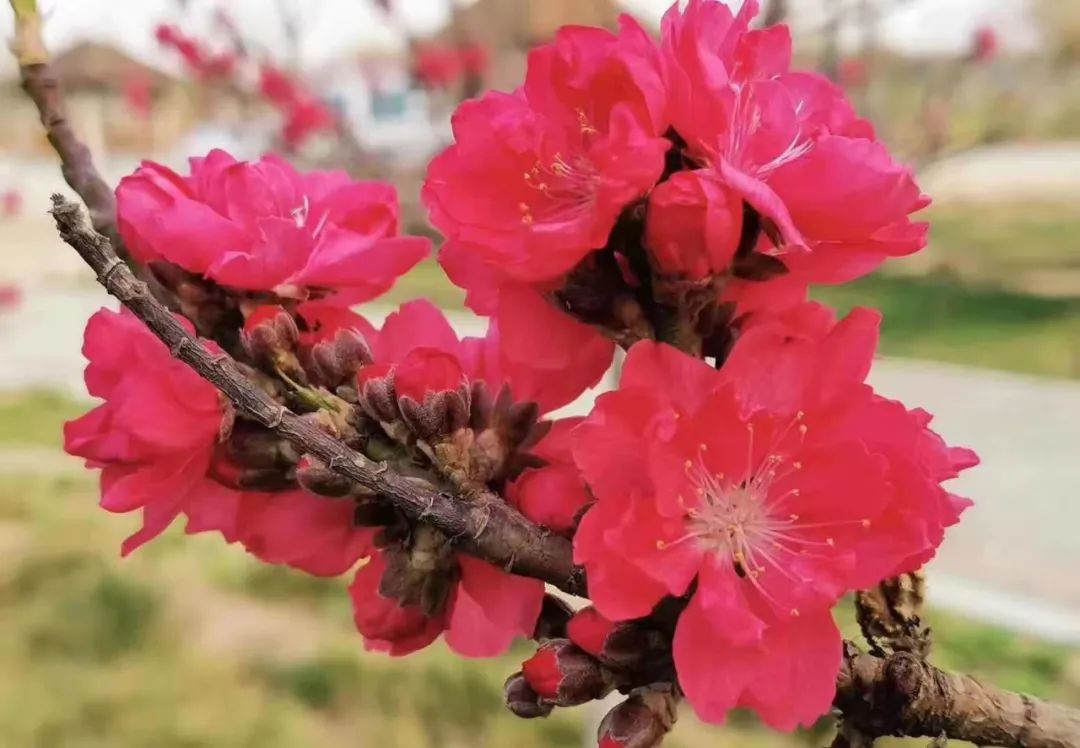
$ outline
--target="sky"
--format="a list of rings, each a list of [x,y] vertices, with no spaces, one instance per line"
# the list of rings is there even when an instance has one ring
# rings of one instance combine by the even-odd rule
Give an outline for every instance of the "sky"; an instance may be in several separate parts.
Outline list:
[[[303,66],[315,68],[359,47],[399,49],[402,37],[371,0],[186,0],[187,10],[180,12],[180,0],[38,0],[47,17],[46,40],[52,49],[61,49],[85,38],[114,43],[142,60],[169,67],[169,55],[158,48],[153,36],[153,26],[162,21],[181,21],[184,28],[196,34],[210,27],[214,8],[225,5],[249,35],[268,50],[282,50],[285,46],[278,5],[301,9],[304,29],[300,53]],[[986,24],[997,29],[1006,49],[1028,50],[1037,45],[1037,34],[1028,16],[1032,0],[911,0],[890,3],[897,8],[883,18],[879,38],[885,46],[912,54],[965,53],[975,29]],[[398,21],[416,35],[432,34],[446,22],[452,0],[395,0]],[[827,0],[792,0],[795,32],[820,27]],[[672,0],[619,0],[622,5],[648,23],[656,23]],[[13,20],[6,2],[0,8],[0,33],[9,37]],[[849,28],[843,38],[857,45],[857,32]],[[742,0],[724,0],[737,6]]]

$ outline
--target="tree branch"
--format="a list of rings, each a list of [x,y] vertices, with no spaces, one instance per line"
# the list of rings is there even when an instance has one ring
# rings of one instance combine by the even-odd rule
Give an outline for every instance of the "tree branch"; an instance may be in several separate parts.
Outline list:
[[[513,573],[546,581],[571,594],[584,595],[584,577],[573,565],[570,541],[560,536],[544,532],[496,496],[485,491],[459,497],[441,492],[426,484],[409,479],[351,449],[279,404],[245,378],[228,354],[213,355],[188,332],[116,255],[107,238],[89,228],[78,205],[54,194],[52,211],[61,236],[97,273],[99,282],[149,327],[177,357],[225,394],[235,405],[239,414],[276,432],[303,452],[316,456],[335,471],[371,491],[386,498],[407,515],[436,527],[463,549]]]
[[[316,456],[333,470],[390,501],[408,516],[429,524],[451,537],[463,550],[518,575],[540,579],[574,595],[586,595],[584,575],[573,564],[570,541],[544,532],[490,492],[454,496],[407,478],[353,450],[280,405],[246,379],[229,355],[212,355],[149,292],[114,253],[108,240],[88,227],[80,207],[55,194],[52,211],[62,238],[97,272],[99,282],[152,330],[173,353],[232,400],[240,415],[272,430],[302,451]],[[971,677],[942,671],[905,651],[884,658],[866,654],[849,644],[838,680],[835,704],[841,711],[852,735],[945,737],[1005,748],[1080,748],[1080,711],[980,684]]]
[[[125,260],[129,259],[120,239],[116,221],[116,206],[113,191],[97,171],[89,148],[80,141],[69,122],[59,81],[49,65],[49,55],[42,37],[42,23],[34,0],[11,0],[16,20],[16,30],[12,47],[19,64],[22,88],[35,104],[48,140],[60,158],[62,171],[65,181],[80,197],[89,209],[92,223],[96,231],[108,237],[114,248]]]
[[[903,652],[884,658],[861,653],[849,646],[839,678],[835,705],[843,712],[845,721],[869,736],[945,737],[999,748],[1078,748],[1080,744],[1080,710],[981,684],[970,676],[942,671],[914,654]]]

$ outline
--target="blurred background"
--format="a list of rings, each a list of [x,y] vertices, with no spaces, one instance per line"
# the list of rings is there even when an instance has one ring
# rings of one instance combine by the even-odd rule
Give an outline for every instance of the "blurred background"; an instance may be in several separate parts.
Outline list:
[[[1005,687],[1080,705],[1080,500],[1080,17],[1080,4],[1066,0],[772,0],[763,18],[792,24],[801,66],[818,69],[844,86],[894,150],[918,169],[923,189],[933,196],[931,248],[858,283],[816,293],[842,310],[865,303],[885,311],[882,356],[871,377],[881,392],[930,409],[949,442],[975,447],[985,461],[953,488],[977,500],[929,570],[930,611],[937,664],[972,672]],[[365,653],[353,629],[344,585],[262,565],[211,537],[187,538],[175,531],[121,563],[117,548],[136,520],[99,511],[95,477],[61,452],[61,423],[87,409],[79,350],[84,320],[108,300],[76,256],[55,237],[45,210],[50,191],[63,188],[56,164],[6,55],[0,65],[0,558],[0,745],[58,747],[517,746],[588,746],[601,708],[570,709],[540,722],[520,722],[501,707],[501,682],[528,653],[525,645],[499,662],[456,659],[439,646],[401,662]],[[41,0],[47,35],[77,128],[113,184],[145,157],[182,168],[185,158],[219,146],[246,158],[274,148],[306,167],[338,166],[399,185],[408,231],[429,232],[417,200],[425,163],[450,138],[449,115],[459,101],[488,87],[511,88],[521,80],[527,50],[565,23],[611,24],[627,10],[655,29],[668,0],[279,0]],[[763,732],[741,714],[725,729],[701,727],[688,712],[669,746],[813,746],[827,743],[828,725],[793,737]],[[427,296],[445,307],[464,334],[483,329],[462,307],[462,297],[431,263],[419,267],[367,313],[377,319],[406,297]],[[0,9],[0,32],[11,34],[7,8]]]

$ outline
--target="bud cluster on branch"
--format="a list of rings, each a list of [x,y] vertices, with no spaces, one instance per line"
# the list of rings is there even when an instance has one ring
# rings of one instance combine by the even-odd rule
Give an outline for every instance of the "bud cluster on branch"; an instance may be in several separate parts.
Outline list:
[[[440,310],[424,300],[404,304],[377,327],[352,309],[381,295],[430,252],[426,240],[399,235],[397,195],[388,184],[354,181],[343,172],[300,172],[276,156],[243,163],[218,150],[192,160],[189,175],[148,162],[122,181],[112,202],[63,117],[47,64],[28,60],[22,70],[70,179],[109,238],[87,226],[76,206],[54,196],[57,228],[126,309],[96,313],[85,330],[86,387],[102,404],[65,427],[65,448],[101,472],[101,504],[108,512],[141,512],[143,526],[122,545],[128,554],[180,519],[189,533],[215,532],[263,561],[323,576],[354,575],[349,590],[357,628],[367,648],[405,656],[440,639],[463,657],[499,656],[519,637],[534,639],[538,648],[505,683],[506,706],[524,719],[619,693],[625,696],[599,727],[601,748],[659,746],[685,700],[702,720],[721,724],[733,707],[749,708],[776,730],[809,725],[835,706],[844,720],[838,744],[891,734],[951,737],[1020,748],[1077,746],[1080,722],[1073,711],[988,688],[927,664],[928,634],[920,624],[921,578],[916,576],[970,503],[941,485],[979,461],[970,450],[949,446],[929,427],[931,415],[879,396],[867,383],[881,315],[859,308],[843,319],[806,298],[810,284],[850,280],[924,245],[926,228],[909,217],[928,202],[833,85],[813,74],[790,72],[790,39],[784,26],[753,31],[754,1],[736,15],[716,0],[693,0],[666,15],[659,45],[629,18],[617,32],[570,27],[532,53],[523,88],[466,102],[455,119],[455,143],[432,163],[423,197],[445,239],[438,260],[490,326],[482,337],[459,337]],[[555,414],[600,380],[618,344],[628,350],[619,387],[599,397],[584,419]],[[843,643],[832,613],[841,597],[856,591],[871,655]],[[544,583],[592,603],[575,611]],[[135,263],[140,278],[119,260],[114,243]]]

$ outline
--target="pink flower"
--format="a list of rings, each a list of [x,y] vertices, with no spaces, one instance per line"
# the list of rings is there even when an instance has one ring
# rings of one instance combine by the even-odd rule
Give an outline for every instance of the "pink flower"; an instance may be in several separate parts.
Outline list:
[[[353,603],[354,621],[357,629],[364,638],[366,649],[385,652],[393,656],[403,656],[419,650],[434,642],[442,632],[445,623],[442,618],[428,617],[416,606],[403,607],[380,592],[380,583],[387,567],[384,555],[377,553],[358,571],[348,590]]]
[[[210,81],[231,78],[235,72],[238,60],[235,55],[227,52],[217,53],[210,52],[196,39],[186,34],[177,26],[169,24],[162,24],[157,27],[155,34],[158,41],[162,46],[173,48],[182,58],[185,64],[196,77],[205,81]]]
[[[993,27],[987,26],[977,28],[973,36],[971,56],[974,61],[980,63],[986,63],[993,59],[998,53],[1000,44],[997,32]]]
[[[239,494],[209,481],[206,475],[223,426],[223,408],[216,389],[177,359],[131,313],[100,310],[88,321],[83,351],[89,362],[85,375],[88,392],[105,402],[80,418],[65,424],[65,451],[86,459],[90,467],[101,468],[101,506],[111,512],[124,513],[142,509],[144,526],[122,544],[125,555],[162,532],[181,513],[198,523],[202,513],[233,515],[212,524],[230,539],[235,539]]]
[[[492,657],[505,653],[515,638],[531,636],[539,616],[544,593],[544,584],[536,580],[511,575],[494,566],[462,554],[457,555],[459,575],[444,610],[433,616],[425,616],[418,606],[404,606],[379,591],[381,580],[387,568],[384,553],[375,553],[369,562],[358,571],[349,591],[353,602],[354,620],[369,650],[386,652],[394,656],[407,655],[429,645],[442,634],[450,649],[464,657]]]
[[[443,44],[433,43],[426,43],[417,46],[414,52],[414,67],[416,77],[424,88],[431,89],[448,89],[460,79],[464,70],[464,62],[458,50]]]
[[[502,404],[504,414],[511,412],[513,403],[538,402],[540,415],[564,403],[564,385],[541,368],[530,368],[506,357],[500,331],[493,325],[485,337],[459,339],[440,311],[427,301],[414,301],[389,316],[373,342],[374,363],[361,370],[358,381],[362,402],[382,420],[394,418],[393,405],[385,402],[389,390],[403,419],[413,433],[433,441],[454,436],[459,429],[474,428],[478,447],[485,450],[494,434],[481,435],[488,425],[469,410],[476,385],[483,383],[490,399],[506,387],[512,404]],[[378,552],[369,566],[360,571],[352,592],[358,628],[372,648],[403,655],[425,646],[442,633],[451,649],[466,656],[492,656],[503,653],[515,637],[532,635],[542,604],[545,586],[536,580],[513,576],[489,564],[455,552],[450,563],[459,570],[444,608],[425,618],[418,606],[403,606],[391,596],[371,593],[388,567],[383,552]],[[531,447],[533,440],[522,433],[528,453],[545,463],[514,478],[509,499],[529,518],[562,533],[570,529],[588,498],[570,455],[569,435],[576,419],[557,422],[544,438]],[[502,453],[495,448],[492,459]]]
[[[799,284],[844,282],[868,273],[888,257],[913,253],[926,245],[926,224],[911,222],[910,215],[930,203],[915,184],[910,170],[896,163],[876,138],[870,125],[857,117],[840,89],[819,75],[790,71],[791,41],[786,26],[751,31],[748,24],[757,11],[757,1],[747,2],[736,17],[724,4],[710,0],[691,0],[684,11],[674,6],[665,17],[661,42],[674,129],[686,144],[683,159],[742,198],[761,218],[762,236],[752,249],[781,259]],[[727,292],[728,299],[739,301],[744,293],[759,293],[760,278],[732,283]],[[713,251],[725,257],[731,252],[730,238],[726,233]],[[775,282],[790,285],[793,280],[782,276]]]
[[[338,118],[328,105],[304,87],[293,77],[275,66],[265,64],[260,67],[259,91],[269,102],[283,114],[285,121],[282,132],[282,140],[288,151],[294,151],[302,147],[309,137],[319,132],[334,131],[339,127]]]
[[[88,393],[105,401],[97,408],[64,426],[66,452],[86,459],[89,467],[101,469],[101,504],[107,511],[121,513],[143,510],[143,528],[123,542],[122,551],[125,556],[161,533],[179,516],[187,517],[187,533],[219,531],[228,542],[239,542],[265,562],[286,564],[313,574],[328,576],[344,573],[370,551],[370,531],[353,528],[351,506],[346,502],[321,499],[297,490],[280,493],[241,491],[215,479],[230,467],[217,454],[227,431],[222,398],[215,388],[178,360],[127,310],[117,313],[102,309],[87,324],[83,351],[89,362],[85,374]]]
[[[493,93],[461,105],[453,119],[455,143],[432,162],[422,196],[434,223],[447,237],[500,268],[502,275],[530,283],[556,280],[594,250],[604,246],[619,214],[632,202],[644,196],[660,176],[670,142],[662,137],[663,93],[655,51],[643,30],[627,19],[619,35],[598,29],[573,27],[562,29],[554,42],[531,51],[526,85],[513,94]]]
[[[355,527],[353,523],[354,507],[351,502],[315,496],[301,489],[276,493],[245,492],[239,522],[239,540],[248,552],[267,563],[287,565],[316,576],[333,577],[346,573],[361,559],[371,555],[373,548],[373,530]]]
[[[12,309],[18,307],[22,300],[22,292],[17,286],[9,284],[0,284],[0,311]]]
[[[756,710],[765,722],[781,730],[812,722],[831,705],[842,644],[829,610],[842,595],[926,562],[968,502],[949,495],[939,484],[977,461],[970,451],[951,449],[927,428],[928,416],[879,397],[864,382],[877,340],[877,315],[860,309],[836,325],[825,308],[807,303],[781,317],[752,318],[721,372],[666,346],[640,342],[629,353],[619,390],[601,397],[589,418],[575,432],[575,458],[598,501],[585,516],[575,538],[575,559],[586,567],[596,610],[612,621],[646,616],[664,595],[683,596],[696,579],[696,589],[679,620],[673,645],[680,686],[701,718],[718,723],[737,705]]]
[[[344,172],[313,172],[302,175],[280,157],[268,156],[255,163],[241,162],[217,149],[205,157],[191,160],[191,176],[184,177],[159,164],[145,162],[134,174],[122,180],[117,192],[118,218],[124,240],[139,261],[168,261],[226,286],[250,291],[272,291],[283,297],[329,296],[342,303],[355,303],[377,297],[429,253],[429,242],[423,238],[398,236],[399,218],[396,194],[392,186],[377,182],[352,182]]]
[[[496,267],[476,255],[463,245],[450,241],[440,250],[439,262],[452,282],[467,290],[466,304],[477,313],[490,316],[502,342],[502,355],[506,366],[525,371],[543,372],[544,389],[550,389],[552,400],[564,404],[572,401],[587,389],[597,384],[610,367],[615,345],[593,327],[574,319],[556,307],[537,287],[510,280]],[[536,329],[543,329],[544,335],[536,335]]]

